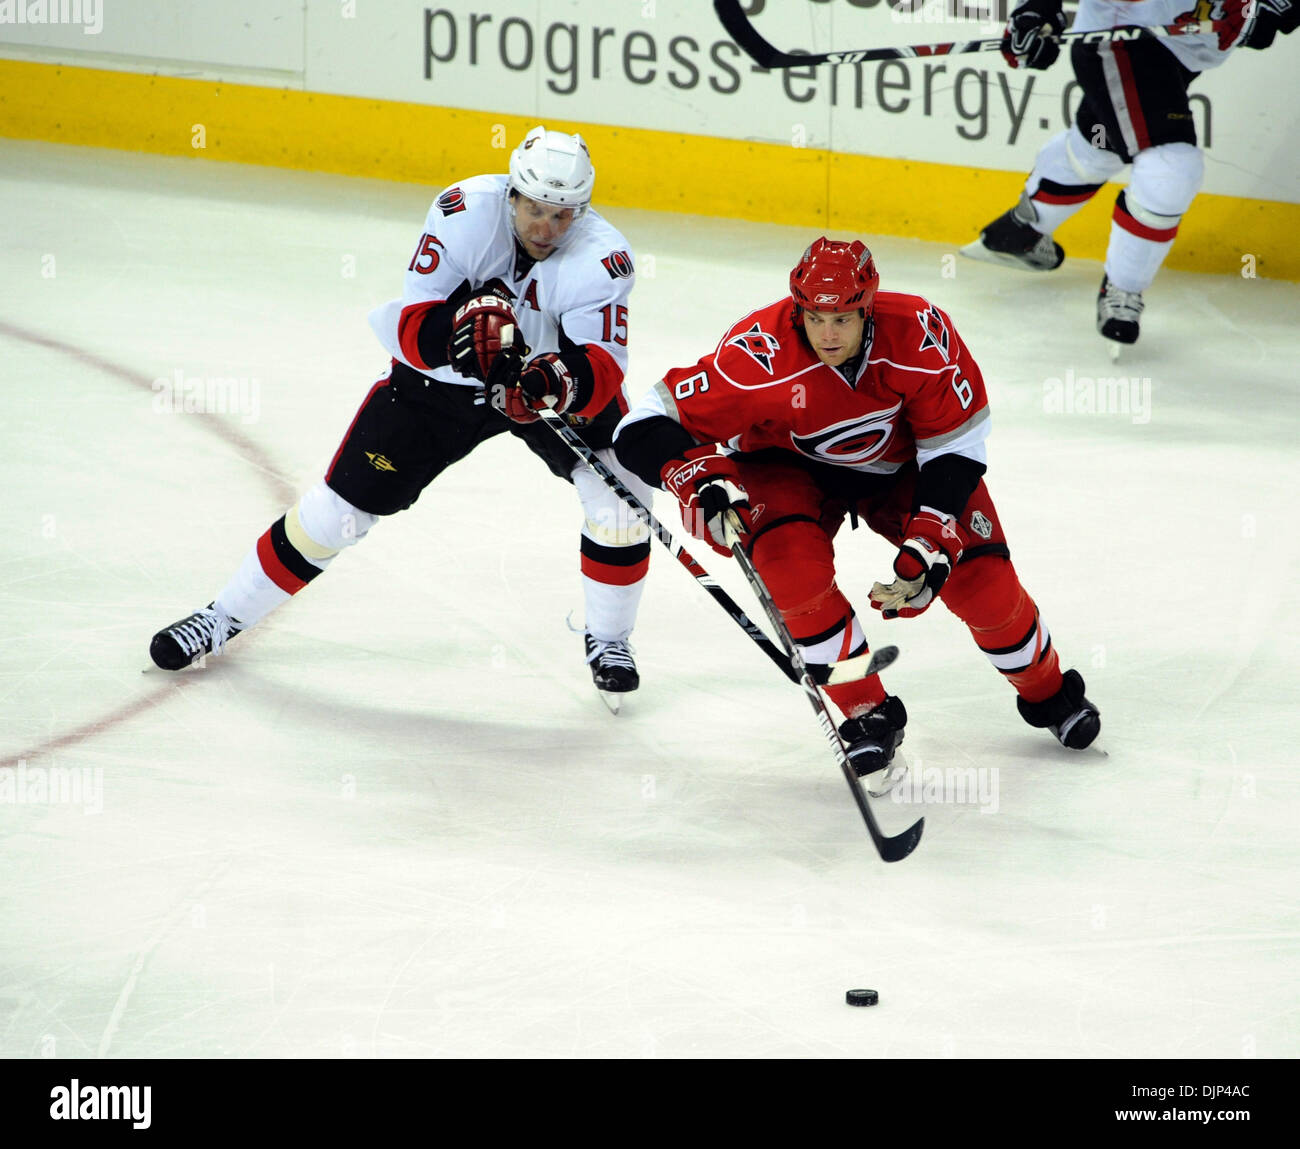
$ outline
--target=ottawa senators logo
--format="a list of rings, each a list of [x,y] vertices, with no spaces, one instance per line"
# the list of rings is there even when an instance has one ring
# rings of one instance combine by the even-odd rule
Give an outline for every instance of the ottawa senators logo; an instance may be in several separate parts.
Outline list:
[[[794,449],[807,456],[822,462],[853,467],[869,462],[883,454],[892,436],[895,418],[902,406],[901,401],[885,410],[873,412],[831,425],[807,435],[797,435],[792,432],[790,438]]]
[[[436,205],[445,217],[465,210],[467,206],[463,191],[457,187],[453,187],[441,194],[436,201]]]
[[[634,272],[633,262],[629,253],[623,250],[613,252],[602,260],[602,264],[612,279],[621,278],[631,278]]]
[[[768,375],[774,374],[771,363],[773,355],[779,350],[780,344],[774,336],[760,328],[756,321],[750,329],[727,340],[727,346],[736,346],[745,352],[761,366]]]
[[[925,310],[916,312],[916,316],[925,334],[918,350],[924,351],[932,346],[937,349],[946,363],[950,362],[949,355],[950,338],[948,329],[941,315],[932,305]]]

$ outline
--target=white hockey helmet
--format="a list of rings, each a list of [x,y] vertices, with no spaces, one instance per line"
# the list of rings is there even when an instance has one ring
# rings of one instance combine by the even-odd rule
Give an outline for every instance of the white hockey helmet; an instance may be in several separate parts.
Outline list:
[[[595,177],[587,146],[580,135],[568,135],[539,126],[531,130],[511,155],[509,170],[509,189],[530,199],[554,206],[573,208],[575,221],[582,216],[590,205]]]

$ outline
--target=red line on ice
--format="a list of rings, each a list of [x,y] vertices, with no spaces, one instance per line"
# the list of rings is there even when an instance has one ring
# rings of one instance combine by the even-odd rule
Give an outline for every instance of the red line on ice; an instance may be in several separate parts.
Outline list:
[[[149,693],[125,703],[107,714],[84,723],[65,733],[53,735],[18,753],[0,758],[0,768],[11,767],[24,760],[30,760],[85,740],[120,724],[164,700],[179,683],[169,674],[168,679]],[[146,375],[67,342],[0,320],[0,336],[55,352],[133,386],[152,392],[152,379]],[[289,506],[297,497],[297,490],[272,462],[271,457],[262,447],[235,427],[205,419],[196,422],[232,447],[267,483],[274,501],[283,506]],[[141,655],[145,658],[145,642],[141,641]]]

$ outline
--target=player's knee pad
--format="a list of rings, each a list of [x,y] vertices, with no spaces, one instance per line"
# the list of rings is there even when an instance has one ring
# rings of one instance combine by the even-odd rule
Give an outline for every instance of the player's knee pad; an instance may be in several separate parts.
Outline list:
[[[649,529],[638,515],[597,475],[584,464],[579,464],[571,476],[583,507],[585,521],[583,535],[604,547],[627,547],[645,544],[648,552]],[[622,468],[611,450],[605,449],[597,453],[644,506],[649,506],[653,498],[653,491],[638,478]]]
[[[785,616],[813,615],[822,610],[833,597],[838,596],[830,539],[822,527],[809,519],[792,518],[765,530],[755,538],[752,550],[753,560],[779,608]]]
[[[1199,190],[1204,177],[1204,157],[1199,147],[1184,141],[1159,145],[1140,152],[1134,160],[1132,175],[1126,194],[1127,210],[1139,221],[1151,227],[1171,227],[1187,211]]]
[[[1035,607],[1021,585],[1010,561],[1000,557],[986,556],[958,565],[943,587],[940,598],[950,611],[972,628],[987,631],[999,630],[1017,621],[1020,615],[1032,616]]]
[[[311,488],[285,516],[285,532],[290,543],[305,557],[316,562],[325,562],[339,551],[363,538],[379,518],[355,507],[321,481]]]
[[[1084,184],[1100,184],[1119,173],[1125,165],[1121,157],[1115,153],[1096,146],[1084,136],[1076,124],[1050,142],[1049,146],[1056,145],[1057,140],[1065,162],[1075,177]]]

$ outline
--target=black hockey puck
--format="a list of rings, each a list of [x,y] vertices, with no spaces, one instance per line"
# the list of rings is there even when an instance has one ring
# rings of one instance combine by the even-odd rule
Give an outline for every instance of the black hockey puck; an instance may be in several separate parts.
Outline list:
[[[853,1006],[872,1006],[878,1003],[879,995],[875,989],[851,989],[846,992],[846,1003]]]

